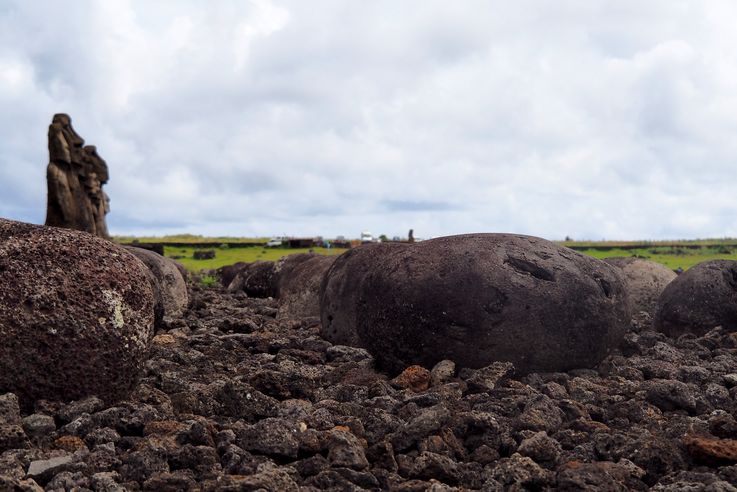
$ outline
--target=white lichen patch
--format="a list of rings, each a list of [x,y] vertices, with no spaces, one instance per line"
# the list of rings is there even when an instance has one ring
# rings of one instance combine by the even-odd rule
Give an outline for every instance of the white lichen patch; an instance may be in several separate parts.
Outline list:
[[[121,329],[124,325],[123,309],[124,303],[122,296],[114,290],[109,290],[103,289],[102,291],[103,297],[111,310],[110,319],[113,326],[117,329]]]

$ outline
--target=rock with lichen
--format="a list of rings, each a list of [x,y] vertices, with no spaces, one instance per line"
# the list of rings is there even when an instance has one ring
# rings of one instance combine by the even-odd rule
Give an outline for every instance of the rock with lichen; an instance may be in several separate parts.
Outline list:
[[[136,382],[148,353],[150,339],[153,334],[153,294],[146,276],[146,267],[134,256],[110,242],[82,232],[34,225],[0,219],[0,391],[12,391],[26,404],[40,398],[70,400],[92,395],[111,401],[126,395]]]

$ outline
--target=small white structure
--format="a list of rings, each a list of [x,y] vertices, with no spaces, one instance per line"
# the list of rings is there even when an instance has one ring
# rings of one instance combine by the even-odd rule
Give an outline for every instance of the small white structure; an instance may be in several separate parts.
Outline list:
[[[373,235],[368,231],[363,231],[361,232],[361,236],[360,238],[362,243],[369,242],[373,242],[374,240]]]
[[[283,244],[283,240],[278,238],[272,238],[266,243],[265,247],[281,247]]]

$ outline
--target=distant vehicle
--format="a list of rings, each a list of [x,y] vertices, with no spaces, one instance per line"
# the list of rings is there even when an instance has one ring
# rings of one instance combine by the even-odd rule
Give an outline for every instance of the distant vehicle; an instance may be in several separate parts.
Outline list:
[[[268,247],[280,247],[283,245],[283,241],[281,239],[273,238],[267,242],[265,246]]]
[[[368,231],[363,231],[361,232],[361,236],[360,238],[361,242],[373,242],[374,240],[373,235]]]

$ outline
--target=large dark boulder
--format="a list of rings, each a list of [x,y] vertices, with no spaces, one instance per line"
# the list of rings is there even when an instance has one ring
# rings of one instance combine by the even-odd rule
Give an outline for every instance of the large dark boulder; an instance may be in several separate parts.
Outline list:
[[[603,261],[620,269],[623,275],[632,305],[633,312],[645,311],[653,317],[656,312],[658,299],[667,285],[677,277],[676,273],[662,264],[639,258],[631,257],[610,257]]]
[[[149,343],[153,333],[153,294],[147,278],[147,269],[136,257],[110,242],[82,232],[27,224],[0,219],[0,392],[15,392],[26,406],[38,398],[53,400],[76,400],[92,394],[109,401],[124,397],[136,382],[148,352]]]
[[[288,318],[313,318],[319,316],[319,298],[320,286],[324,274],[336,257],[330,257],[313,253],[299,253],[285,256],[276,261],[258,261],[231,269],[221,271],[221,275],[231,275],[233,270],[239,269],[226,289],[231,292],[245,292],[252,297],[274,297],[279,299],[279,311],[277,317],[281,319]]]
[[[279,299],[278,319],[295,318],[316,318],[320,316],[320,287],[325,273],[335,260],[337,256],[327,256],[311,253],[305,253],[285,256],[274,264],[276,295]]]
[[[188,306],[188,295],[186,282],[176,262],[153,251],[131,246],[123,246],[126,250],[133,254],[146,265],[152,275],[152,286],[155,296],[160,303],[163,317],[172,318],[181,316]]]
[[[193,258],[197,260],[201,260],[214,259],[216,256],[215,250],[197,250],[193,252]]]
[[[273,270],[274,280],[273,280],[277,297],[279,296],[282,281],[289,280],[302,263],[307,262],[322,255],[314,253],[298,253],[284,256],[274,262]]]
[[[506,234],[474,234],[438,238],[390,250],[380,255],[355,255],[355,261],[366,264],[352,268],[366,270],[353,301],[342,307],[341,318],[356,323],[355,330],[362,344],[374,355],[381,366],[395,373],[413,364],[429,367],[444,359],[451,359],[461,366],[480,368],[497,361],[513,362],[519,374],[534,371],[562,371],[595,366],[620,342],[631,315],[629,302],[620,273],[608,264],[539,238]]]
[[[243,262],[238,262],[231,265],[226,265],[221,267],[216,270],[216,274],[220,280],[222,286],[227,288],[239,273],[243,271],[248,267],[249,263]]]
[[[401,248],[405,248],[405,243],[369,243],[353,248],[339,256],[324,275],[320,290],[321,336],[334,344],[362,347],[363,345],[356,332],[357,321],[355,308],[364,277],[373,269],[378,259],[389,252]]]
[[[713,260],[697,264],[680,275],[665,288],[659,300],[655,322],[656,329],[672,337],[676,337],[688,332],[700,336],[717,326],[733,330],[737,329],[737,261],[729,260]]]
[[[239,270],[227,287],[228,292],[234,292],[243,291],[251,297],[263,298],[276,297],[277,291],[275,268],[275,262],[271,261],[257,261],[246,265]]]

